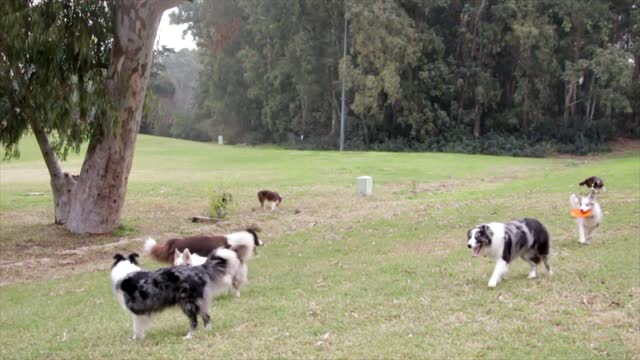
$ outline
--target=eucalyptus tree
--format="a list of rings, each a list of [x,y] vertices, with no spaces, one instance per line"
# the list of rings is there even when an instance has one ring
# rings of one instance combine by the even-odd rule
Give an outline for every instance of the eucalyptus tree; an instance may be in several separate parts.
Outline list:
[[[35,135],[51,179],[56,223],[62,224],[73,233],[107,233],[116,228],[120,222],[151,65],[154,41],[163,11],[180,4],[183,0],[119,0],[115,1],[45,0],[40,1],[6,0],[1,2],[0,35],[0,103],[3,110],[0,126],[0,142],[10,156],[17,156],[19,140],[30,131]],[[88,147],[79,175],[72,175],[62,169],[60,162],[71,150],[77,150],[84,141],[88,141]]]

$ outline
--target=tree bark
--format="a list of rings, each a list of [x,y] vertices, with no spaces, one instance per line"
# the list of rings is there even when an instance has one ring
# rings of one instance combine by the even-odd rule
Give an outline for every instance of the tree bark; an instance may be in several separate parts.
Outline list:
[[[333,136],[335,133],[337,126],[337,120],[339,117],[340,112],[340,108],[337,100],[333,93],[331,95],[332,111],[331,130],[329,134],[329,136]]]
[[[572,80],[567,80],[569,81],[565,81],[565,104],[563,112],[563,117],[564,123],[565,125],[569,123],[570,114],[569,113],[570,108],[572,103],[571,102],[573,92],[574,88],[574,81]]]
[[[149,77],[156,34],[163,11],[179,4],[183,0],[149,0],[145,1],[127,0],[118,0],[114,9],[114,40],[108,78],[106,86],[112,97],[118,119],[114,128],[107,128],[99,138],[91,139],[78,181],[71,192],[71,197],[68,220],[65,227],[72,232],[81,234],[88,233],[95,234],[111,232],[120,224],[129,174],[131,169],[136,139],[140,124],[145,94]]]
[[[476,102],[476,104],[474,108],[474,121],[473,134],[476,138],[480,137],[481,133],[481,122],[480,115],[481,117],[480,110],[480,104]]]
[[[67,223],[68,219],[72,193],[75,186],[77,177],[62,171],[57,157],[50,144],[48,137],[45,132],[37,121],[33,119],[29,123],[35,136],[45,163],[49,172],[54,205],[55,223],[59,225]]]

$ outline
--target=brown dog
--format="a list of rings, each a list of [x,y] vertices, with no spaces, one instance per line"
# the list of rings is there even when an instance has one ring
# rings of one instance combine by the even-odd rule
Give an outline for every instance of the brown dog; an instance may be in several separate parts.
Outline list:
[[[268,190],[262,190],[257,193],[258,199],[260,203],[262,208],[264,209],[265,205],[265,203],[270,203],[271,205],[271,210],[275,210],[275,208],[279,206],[282,201],[282,197],[276,192]]]

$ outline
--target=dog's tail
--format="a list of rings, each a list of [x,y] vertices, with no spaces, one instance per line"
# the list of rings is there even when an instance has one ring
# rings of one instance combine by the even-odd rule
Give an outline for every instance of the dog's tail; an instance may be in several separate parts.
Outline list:
[[[145,254],[149,254],[151,251],[157,244],[156,240],[150,237],[149,237],[145,240],[144,245],[144,252]]]
[[[162,244],[158,245],[156,241],[152,238],[149,238],[145,241],[144,248],[145,253],[149,254],[152,258],[158,261],[168,263],[172,263],[174,258],[175,244],[174,246],[175,239],[169,240]]]
[[[231,287],[233,282],[232,278],[242,266],[242,262],[240,258],[240,254],[235,250],[221,247],[214,250],[207,258],[206,262],[202,265],[206,270],[210,271],[213,269],[224,269],[225,275],[231,275],[224,277],[227,286]],[[240,249],[246,249],[243,245]]]

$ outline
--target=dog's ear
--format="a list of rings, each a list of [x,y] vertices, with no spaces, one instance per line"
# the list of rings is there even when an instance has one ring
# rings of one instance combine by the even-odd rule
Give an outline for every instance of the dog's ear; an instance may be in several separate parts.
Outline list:
[[[570,197],[570,204],[572,207],[573,208],[578,208],[580,204],[580,202],[576,194],[572,194]]]
[[[183,259],[185,263],[186,264],[191,265],[192,263],[191,254],[188,248],[186,248],[183,252]]]
[[[126,259],[122,254],[118,253],[113,256],[114,261],[111,268],[113,269],[119,262],[123,261],[127,260]]]
[[[137,259],[139,256],[139,254],[135,253],[131,253],[128,258],[131,263],[137,265],[138,265],[138,263]]]
[[[493,234],[493,232],[489,226],[483,224],[482,226],[481,224],[480,230],[486,234],[489,238],[492,238]]]
[[[176,248],[174,252],[174,261],[182,257],[182,253]]]

